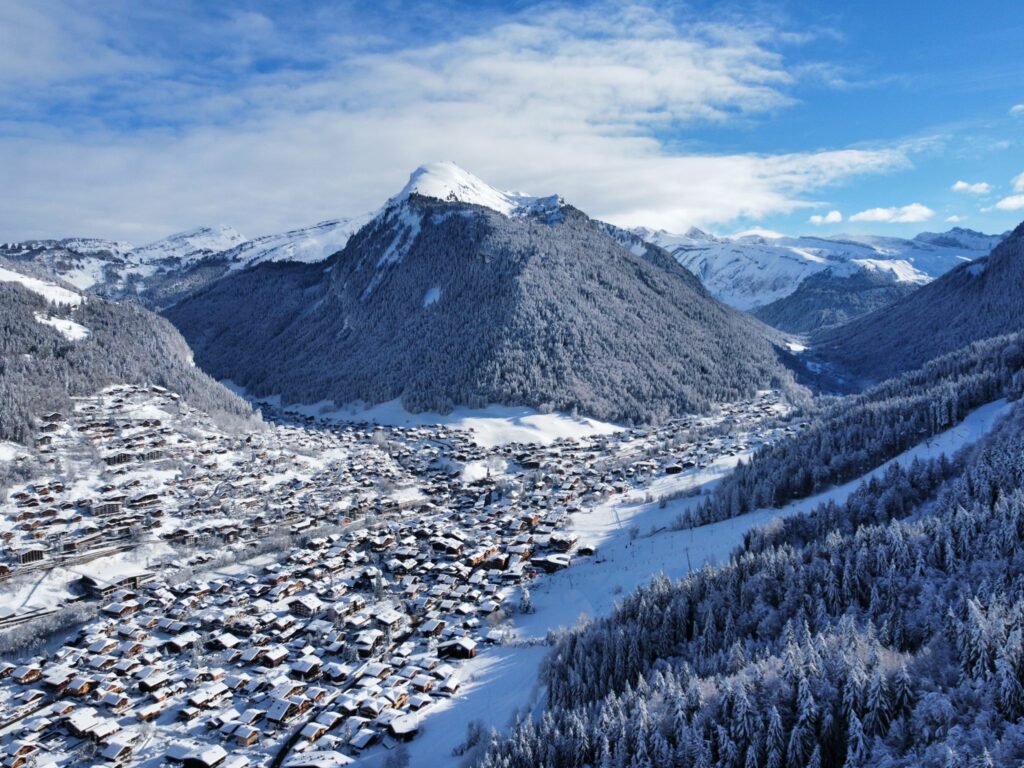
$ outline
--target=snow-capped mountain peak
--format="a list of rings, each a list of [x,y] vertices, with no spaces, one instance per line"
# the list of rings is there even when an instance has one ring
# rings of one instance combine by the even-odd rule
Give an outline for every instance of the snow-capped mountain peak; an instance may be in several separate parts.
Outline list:
[[[408,182],[398,195],[392,198],[389,203],[405,202],[413,194],[449,202],[461,202],[485,207],[507,216],[522,215],[541,210],[557,209],[561,202],[557,195],[537,197],[515,192],[502,192],[450,161],[423,164],[411,174]]]

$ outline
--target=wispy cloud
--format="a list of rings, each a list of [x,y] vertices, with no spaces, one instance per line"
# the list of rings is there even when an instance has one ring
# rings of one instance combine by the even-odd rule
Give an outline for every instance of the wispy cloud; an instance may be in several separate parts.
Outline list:
[[[833,210],[823,215],[817,214],[809,216],[809,222],[816,225],[833,224],[839,223],[843,221],[843,217],[841,212],[837,210]]]
[[[995,204],[994,208],[1001,211],[1015,211],[1024,209],[1024,194],[1018,194],[1005,197],[1001,199]]]
[[[201,223],[229,222],[251,235],[375,207],[403,184],[408,172],[424,161],[450,158],[498,186],[542,193],[559,192],[586,211],[616,222],[667,228],[719,224],[811,207],[814,192],[861,174],[881,173],[909,165],[909,146],[826,150],[782,155],[685,153],[664,138],[690,126],[739,122],[788,108],[799,75],[779,51],[801,42],[763,25],[699,23],[680,27],[667,15],[646,6],[567,10],[551,7],[421,42],[363,35],[344,11],[297,22],[290,15],[224,14],[195,25],[148,7],[140,29],[123,30],[70,8],[69,23],[51,23],[66,10],[54,0],[44,6],[1,11],[17,17],[15,46],[0,55],[0,103],[9,109],[0,140],[0,165],[15,196],[0,208],[0,233],[8,237],[80,233],[144,239]],[[40,89],[39,103],[11,106],[30,80]],[[173,31],[163,39],[151,31],[154,24],[165,24]],[[2,66],[21,58],[13,74]]]
[[[908,205],[897,207],[878,207],[858,212],[850,217],[850,221],[856,222],[901,223],[917,223],[926,221],[932,218],[935,214],[933,210],[920,203],[912,203]]]
[[[995,210],[999,211],[1010,212],[1016,211],[1024,209],[1024,171],[1011,180],[1012,189],[1016,193],[1002,198],[993,205],[982,209],[983,213]]]
[[[962,180],[959,180],[950,187],[953,191],[979,195],[984,195],[990,193],[992,189],[991,185],[985,182],[969,183]]]

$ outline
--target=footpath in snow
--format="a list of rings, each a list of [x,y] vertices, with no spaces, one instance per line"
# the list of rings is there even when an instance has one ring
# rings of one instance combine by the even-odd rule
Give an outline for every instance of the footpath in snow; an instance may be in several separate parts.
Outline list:
[[[597,554],[551,576],[541,576],[532,586],[533,614],[515,616],[509,627],[514,644],[483,648],[479,656],[460,667],[464,683],[459,695],[430,710],[422,721],[420,735],[407,746],[413,768],[461,765],[463,758],[452,755],[452,750],[465,741],[467,724],[475,720],[500,730],[506,728],[516,714],[538,706],[541,692],[538,682],[539,667],[549,648],[541,642],[549,631],[573,626],[582,615],[595,617],[607,614],[620,598],[659,573],[678,580],[692,569],[724,561],[740,545],[746,532],[780,517],[803,513],[829,500],[841,503],[865,481],[884,473],[891,464],[909,465],[915,458],[926,459],[951,454],[983,437],[1012,406],[1002,399],[976,409],[960,424],[925,441],[857,479],[778,509],[759,509],[739,517],[688,530],[673,531],[669,528],[683,510],[699,501],[698,496],[670,500],[664,508],[644,500],[648,491],[655,497],[675,491],[707,491],[734,467],[742,456],[726,457],[704,469],[657,481],[652,487],[574,515],[572,524],[582,543],[597,547]],[[388,753],[380,750],[360,761],[369,766],[383,765]]]

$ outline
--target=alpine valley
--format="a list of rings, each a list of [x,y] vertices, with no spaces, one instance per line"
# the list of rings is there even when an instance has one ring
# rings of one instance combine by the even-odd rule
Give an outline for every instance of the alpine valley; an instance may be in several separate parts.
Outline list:
[[[1024,226],[993,236],[961,228],[911,237],[677,234],[598,221],[560,196],[503,192],[449,161],[417,167],[406,185],[372,212],[248,240],[229,226],[204,227],[145,245],[76,237],[5,243],[0,250],[0,742],[5,766],[447,766],[487,768],[854,768],[1014,766],[1024,758]]]

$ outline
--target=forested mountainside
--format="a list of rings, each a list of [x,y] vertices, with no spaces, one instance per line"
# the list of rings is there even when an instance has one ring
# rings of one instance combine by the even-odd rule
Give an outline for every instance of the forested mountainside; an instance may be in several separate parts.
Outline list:
[[[833,504],[752,532],[727,564],[695,572],[676,584],[661,579],[627,597],[610,617],[584,625],[560,639],[542,672],[548,693],[541,713],[520,723],[507,738],[493,735],[477,765],[483,768],[618,766],[698,766],[710,768],[898,768],[969,768],[1019,765],[1024,756],[1024,469],[1024,412],[1019,404],[990,435],[958,457],[891,467],[884,477],[863,486],[841,506]]]
[[[188,344],[168,321],[136,305],[108,302],[95,297],[72,299],[73,304],[51,301],[20,283],[6,278],[0,284],[0,438],[24,443],[32,438],[38,416],[52,411],[67,412],[70,396],[91,394],[114,382],[161,386],[181,395],[196,407],[230,419],[248,419],[253,415],[250,406],[194,366]],[[71,291],[57,296],[75,297]]]
[[[693,525],[724,519],[761,507],[779,507],[795,499],[810,496],[828,486],[850,481],[923,440],[960,422],[972,409],[1003,396],[1017,397],[1024,388],[1024,334],[1014,334],[981,341],[937,359],[918,370],[887,381],[862,393],[830,401],[809,421],[808,427],[792,438],[760,449],[751,459],[722,480],[706,503],[686,516],[684,524]]]
[[[458,199],[439,200],[410,189],[403,193],[348,242],[346,249],[321,265],[270,264],[233,274],[169,309],[166,313],[188,339],[201,366],[217,379],[230,379],[255,396],[281,395],[286,402],[381,402],[399,398],[409,410],[449,410],[455,405],[516,404],[578,412],[606,419],[645,421],[706,409],[710,403],[746,397],[766,386],[790,386],[791,376],[778,360],[775,331],[712,298],[695,277],[659,248],[625,248],[599,224],[554,198],[537,198],[509,215]],[[411,184],[424,182],[415,173]]]
[[[867,315],[842,326],[821,332],[812,338],[814,351],[836,371],[860,380],[877,381],[919,367],[928,361],[977,340],[1024,329],[1024,225],[1020,225],[988,256],[957,268],[893,305]]]
[[[846,276],[834,274],[831,270],[815,273],[803,280],[790,295],[751,310],[753,315],[769,325],[790,333],[806,334],[844,324],[873,311],[884,308],[909,295],[919,286],[915,283],[895,281],[886,273],[862,268]]]

